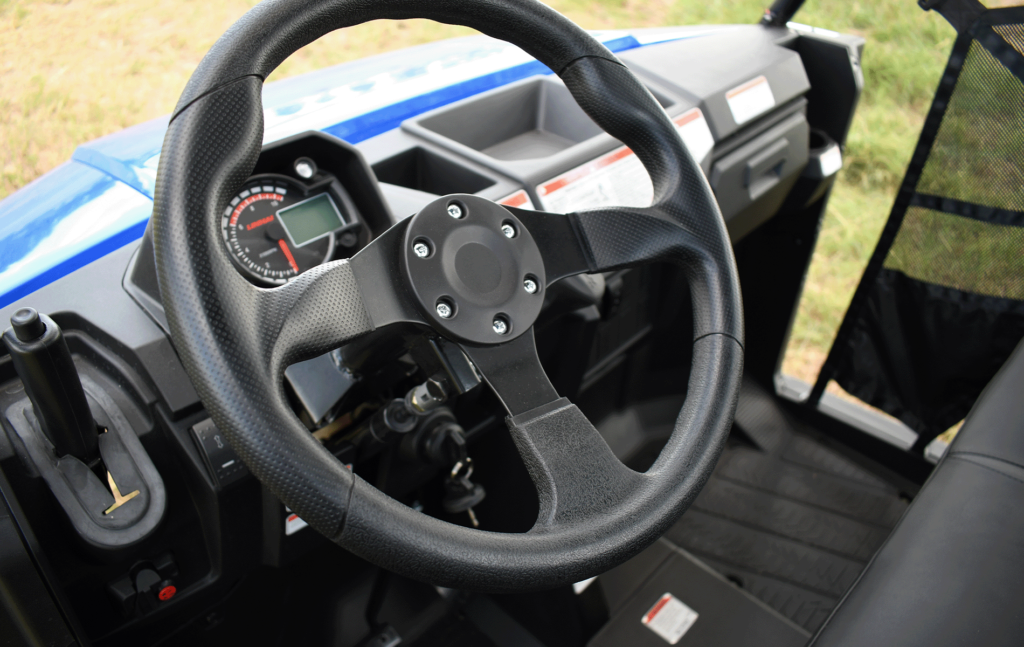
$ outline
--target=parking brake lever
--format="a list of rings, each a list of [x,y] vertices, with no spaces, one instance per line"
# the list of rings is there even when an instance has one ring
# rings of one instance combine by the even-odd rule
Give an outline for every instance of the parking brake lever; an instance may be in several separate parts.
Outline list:
[[[53,320],[31,308],[20,308],[11,318],[11,327],[4,331],[3,340],[9,351],[15,368],[32,403],[43,432],[55,447],[57,457],[71,455],[88,464],[99,456],[97,427],[89,407],[80,379],[61,329]]]

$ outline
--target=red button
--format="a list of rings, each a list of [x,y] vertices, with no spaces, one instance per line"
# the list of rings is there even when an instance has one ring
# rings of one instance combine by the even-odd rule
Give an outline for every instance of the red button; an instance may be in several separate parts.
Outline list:
[[[158,596],[161,601],[166,601],[171,599],[176,593],[176,587],[172,585],[168,585],[163,588],[159,591]]]

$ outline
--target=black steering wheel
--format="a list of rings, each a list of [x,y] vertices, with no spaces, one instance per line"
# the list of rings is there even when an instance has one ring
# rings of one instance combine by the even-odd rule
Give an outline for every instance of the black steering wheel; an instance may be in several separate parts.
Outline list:
[[[743,327],[738,275],[725,225],[708,183],[661,106],[625,66],[600,43],[560,14],[533,0],[266,0],[246,14],[219,39],[188,82],[166,132],[157,177],[153,222],[159,284],[175,347],[210,416],[254,474],[312,527],[348,550],[397,573],[447,587],[498,592],[533,590],[579,581],[618,565],[655,541],[688,507],[714,468],[732,423],[742,368]],[[603,129],[633,149],[654,181],[652,207],[600,209],[565,215],[507,209],[475,196],[447,196],[391,228],[351,259],[326,263],[273,290],[254,287],[234,269],[219,235],[221,213],[254,168],[263,137],[262,83],[289,54],[332,30],[372,20],[413,18],[465,25],[517,45],[555,71],[587,114]],[[417,322],[460,344],[508,410],[507,424],[537,490],[541,509],[534,528],[522,534],[485,532],[445,523],[400,504],[349,471],[309,433],[289,407],[282,377],[287,365],[325,353],[367,333],[396,322]],[[538,361],[532,328],[546,288],[562,277],[628,267],[665,260],[681,265],[688,279],[694,312],[692,363],[687,396],[671,437],[654,466],[640,474],[622,465],[584,414],[555,392]],[[527,277],[536,283],[533,294],[523,287]]]

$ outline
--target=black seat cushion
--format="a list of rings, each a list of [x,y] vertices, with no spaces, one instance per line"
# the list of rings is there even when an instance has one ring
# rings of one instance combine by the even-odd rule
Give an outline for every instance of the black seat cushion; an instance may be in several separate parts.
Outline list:
[[[1006,363],[981,395],[950,450],[953,454],[975,454],[994,457],[1019,466],[1024,466],[1024,342],[1020,343]]]
[[[812,642],[815,647],[901,645],[926,647],[1024,645],[1024,345],[1023,341],[980,397],[949,451],[881,549]]]

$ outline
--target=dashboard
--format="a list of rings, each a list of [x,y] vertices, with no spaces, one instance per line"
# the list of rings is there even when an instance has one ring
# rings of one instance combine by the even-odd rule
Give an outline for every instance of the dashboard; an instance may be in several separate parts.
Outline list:
[[[19,515],[54,587],[60,610],[90,639],[102,644],[147,644],[178,631],[183,642],[215,625],[218,602],[245,589],[264,598],[246,602],[269,612],[289,596],[260,569],[290,567],[327,543],[261,485],[216,430],[175,354],[161,300],[150,229],[139,243],[124,246],[0,311],[5,320],[22,304],[50,314],[61,328],[90,397],[139,438],[166,496],[166,508],[151,533],[123,545],[104,545],[77,532],[31,462],[23,437],[6,422],[0,438],[0,490],[16,494]],[[259,287],[273,288],[322,263],[352,257],[371,240],[443,194],[474,194],[514,208],[567,212],[592,207],[649,203],[652,189],[634,154],[595,126],[556,78],[541,73],[410,117],[394,128],[354,144],[322,131],[304,132],[265,144],[252,174],[218,214],[223,252],[242,276]],[[828,191],[856,101],[835,98],[859,93],[859,40],[750,26],[647,45],[618,54],[659,100],[716,193],[735,244],[777,215],[802,209]],[[538,503],[507,486],[509,479],[532,491],[526,472],[499,460],[515,451],[506,435],[501,407],[457,346],[411,327],[388,337],[374,334],[315,359],[288,367],[286,391],[296,413],[312,435],[351,469],[398,500],[455,523],[470,524],[468,516],[445,511],[439,474],[448,467],[441,447],[457,428],[481,468],[488,501],[477,510],[486,529],[525,532]],[[670,350],[692,325],[686,290],[673,268],[653,267],[570,278],[548,288],[536,331],[539,354],[557,391],[577,403],[593,421],[606,419],[631,392],[659,398],[683,391],[686,383],[675,368],[689,365],[689,357]],[[380,425],[392,401],[412,396],[432,380],[445,382],[447,400],[413,429],[383,438]],[[25,398],[12,362],[0,358],[0,407],[4,412]],[[818,77],[813,65],[816,55],[846,59],[849,77]],[[357,584],[365,574],[364,565],[338,557],[340,567]]]

